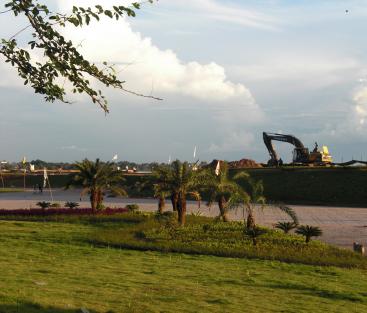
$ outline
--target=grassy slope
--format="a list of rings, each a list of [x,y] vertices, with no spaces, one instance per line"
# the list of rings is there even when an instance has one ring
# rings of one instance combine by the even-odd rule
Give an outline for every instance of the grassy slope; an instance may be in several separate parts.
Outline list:
[[[365,271],[287,264],[278,262],[223,258],[207,256],[191,256],[179,254],[165,254],[101,248],[94,248],[81,241],[91,232],[95,231],[95,227],[77,224],[45,223],[0,221],[0,265],[1,269],[0,292],[0,312],[55,313],[79,312],[81,307],[85,307],[92,312],[349,312],[367,312],[367,276]]]
[[[284,168],[282,169],[254,169],[248,171],[253,178],[263,180],[265,193],[268,200],[299,204],[311,204],[333,206],[343,205],[360,206],[365,207],[367,203],[367,191],[365,187],[367,183],[367,168],[303,168]],[[232,171],[233,174],[237,171]]]
[[[252,258],[281,261],[314,265],[324,265],[367,269],[367,259],[351,251],[342,249],[317,241],[312,241],[307,245],[303,237],[293,234],[285,234],[279,230],[263,229],[266,233],[258,238],[258,245],[254,246],[251,239],[243,235],[244,223],[236,222],[227,223],[215,222],[211,218],[188,216],[185,228],[174,226],[175,219],[167,219],[167,216],[150,216],[144,217],[139,215],[134,217],[142,219],[139,223],[130,224],[127,218],[135,218],[125,214],[125,222],[115,223],[117,227],[104,229],[100,229],[89,237],[91,242],[98,244],[120,248],[128,248],[143,251],[147,250],[221,256],[228,257]]]

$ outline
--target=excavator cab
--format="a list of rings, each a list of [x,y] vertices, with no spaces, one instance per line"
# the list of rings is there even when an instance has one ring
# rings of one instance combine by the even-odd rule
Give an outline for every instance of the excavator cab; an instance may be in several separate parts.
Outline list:
[[[293,163],[297,164],[300,163],[304,164],[309,162],[309,158],[310,152],[309,154],[309,149],[304,147],[296,147],[293,151]]]

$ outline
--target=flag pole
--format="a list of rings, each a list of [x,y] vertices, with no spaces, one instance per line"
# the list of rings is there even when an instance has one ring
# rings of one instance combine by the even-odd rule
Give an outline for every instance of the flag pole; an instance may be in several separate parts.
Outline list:
[[[23,170],[23,181],[24,193],[26,190],[26,157],[24,156],[22,160]]]
[[[52,191],[49,178],[47,178],[49,189],[52,203],[53,202],[54,202]]]
[[[51,201],[54,202],[52,191],[49,178],[48,177],[47,170],[45,166],[44,168],[44,183],[43,185],[44,189],[47,185],[47,183],[48,183],[50,195],[51,197]]]
[[[3,177],[2,172],[2,167],[0,162],[0,173],[2,184],[2,188],[5,189],[5,186]]]
[[[23,172],[23,186],[24,184],[23,188],[24,186],[24,191],[26,191],[26,170],[24,167]]]

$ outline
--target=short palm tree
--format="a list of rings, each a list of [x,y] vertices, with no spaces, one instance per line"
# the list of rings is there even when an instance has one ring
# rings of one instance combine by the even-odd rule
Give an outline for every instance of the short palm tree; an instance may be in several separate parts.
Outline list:
[[[225,222],[229,221],[228,220],[228,203],[234,195],[238,194],[240,190],[238,184],[234,181],[230,180],[228,176],[228,166],[225,162],[221,162],[221,165],[217,174],[214,169],[208,170],[209,180],[205,188],[208,193],[209,200],[208,201],[208,206],[211,206],[215,201],[218,205],[220,213],[219,217]]]
[[[254,246],[258,245],[257,244],[257,238],[266,233],[267,232],[263,229],[257,226],[252,227],[254,228],[246,228],[245,232],[245,236],[246,235],[251,238]]]
[[[297,226],[298,225],[293,222],[278,222],[275,226],[275,228],[282,230],[285,233],[289,233],[291,230],[296,228]]]
[[[40,201],[42,202],[37,202],[36,205],[45,210],[46,209],[50,207],[51,205],[51,203],[50,202]]]
[[[244,172],[240,172],[234,176],[234,180],[239,182],[240,191],[233,196],[230,201],[229,206],[231,208],[236,208],[240,207],[247,211],[246,226],[249,230],[256,226],[255,220],[254,213],[256,207],[265,208],[267,205],[266,199],[264,195],[264,187],[262,181],[256,181],[250,178],[248,174]],[[289,207],[282,205],[276,205],[276,207],[286,214],[291,217],[294,223],[298,224],[298,219],[296,213]]]
[[[305,237],[306,239],[306,243],[309,243],[312,237],[318,237],[322,235],[322,230],[318,227],[306,225],[300,225],[295,232]]]
[[[76,166],[79,171],[69,182],[66,187],[66,189],[73,187],[82,187],[82,195],[88,193],[90,196],[91,207],[93,211],[95,211],[102,208],[103,198],[105,192],[111,192],[117,195],[124,196],[128,193],[124,190],[120,185],[123,180],[122,173],[116,170],[114,164],[110,162],[103,163],[98,159],[94,162],[86,159],[81,162],[77,162]]]
[[[154,180],[150,183],[153,183],[154,195],[154,197],[158,199],[158,212],[162,214],[165,208],[165,199],[172,194],[172,191],[169,185],[170,169],[168,166],[162,165],[155,168],[154,169],[152,178]],[[174,209],[175,211],[175,206]]]
[[[266,203],[266,199],[263,193],[264,188],[262,182],[263,181],[256,181],[250,178],[246,172],[241,172],[236,174],[234,178],[235,181],[245,181],[246,187],[242,187],[244,185],[240,185],[241,187],[239,191],[231,200],[230,207],[233,208],[242,207],[247,212],[246,225],[247,229],[251,229],[256,226],[254,214],[254,211],[257,205],[258,206],[264,207]]]
[[[65,203],[65,207],[72,209],[76,208],[80,205],[78,204],[80,203],[74,202],[69,201]]]
[[[168,192],[172,195],[172,201],[177,210],[178,214],[178,221],[181,226],[185,225],[186,213],[186,205],[187,197],[190,196],[197,200],[200,200],[200,195],[199,191],[201,187],[204,183],[202,178],[204,177],[203,172],[199,172],[194,170],[194,166],[192,166],[187,162],[183,162],[176,160],[168,167],[168,171],[163,174],[167,176],[163,179],[165,179],[164,190]]]

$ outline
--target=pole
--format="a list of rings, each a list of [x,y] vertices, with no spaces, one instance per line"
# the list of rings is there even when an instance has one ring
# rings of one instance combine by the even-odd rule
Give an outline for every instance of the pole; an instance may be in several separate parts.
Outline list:
[[[0,166],[0,173],[2,184],[2,188],[5,189],[4,178],[3,180],[2,170],[1,163]]]
[[[54,202],[52,191],[49,178],[48,177],[47,175],[47,180],[49,188],[50,195],[51,197],[51,201]]]
[[[23,174],[23,179],[24,191],[26,191],[26,170],[24,167],[23,171],[24,175]]]

